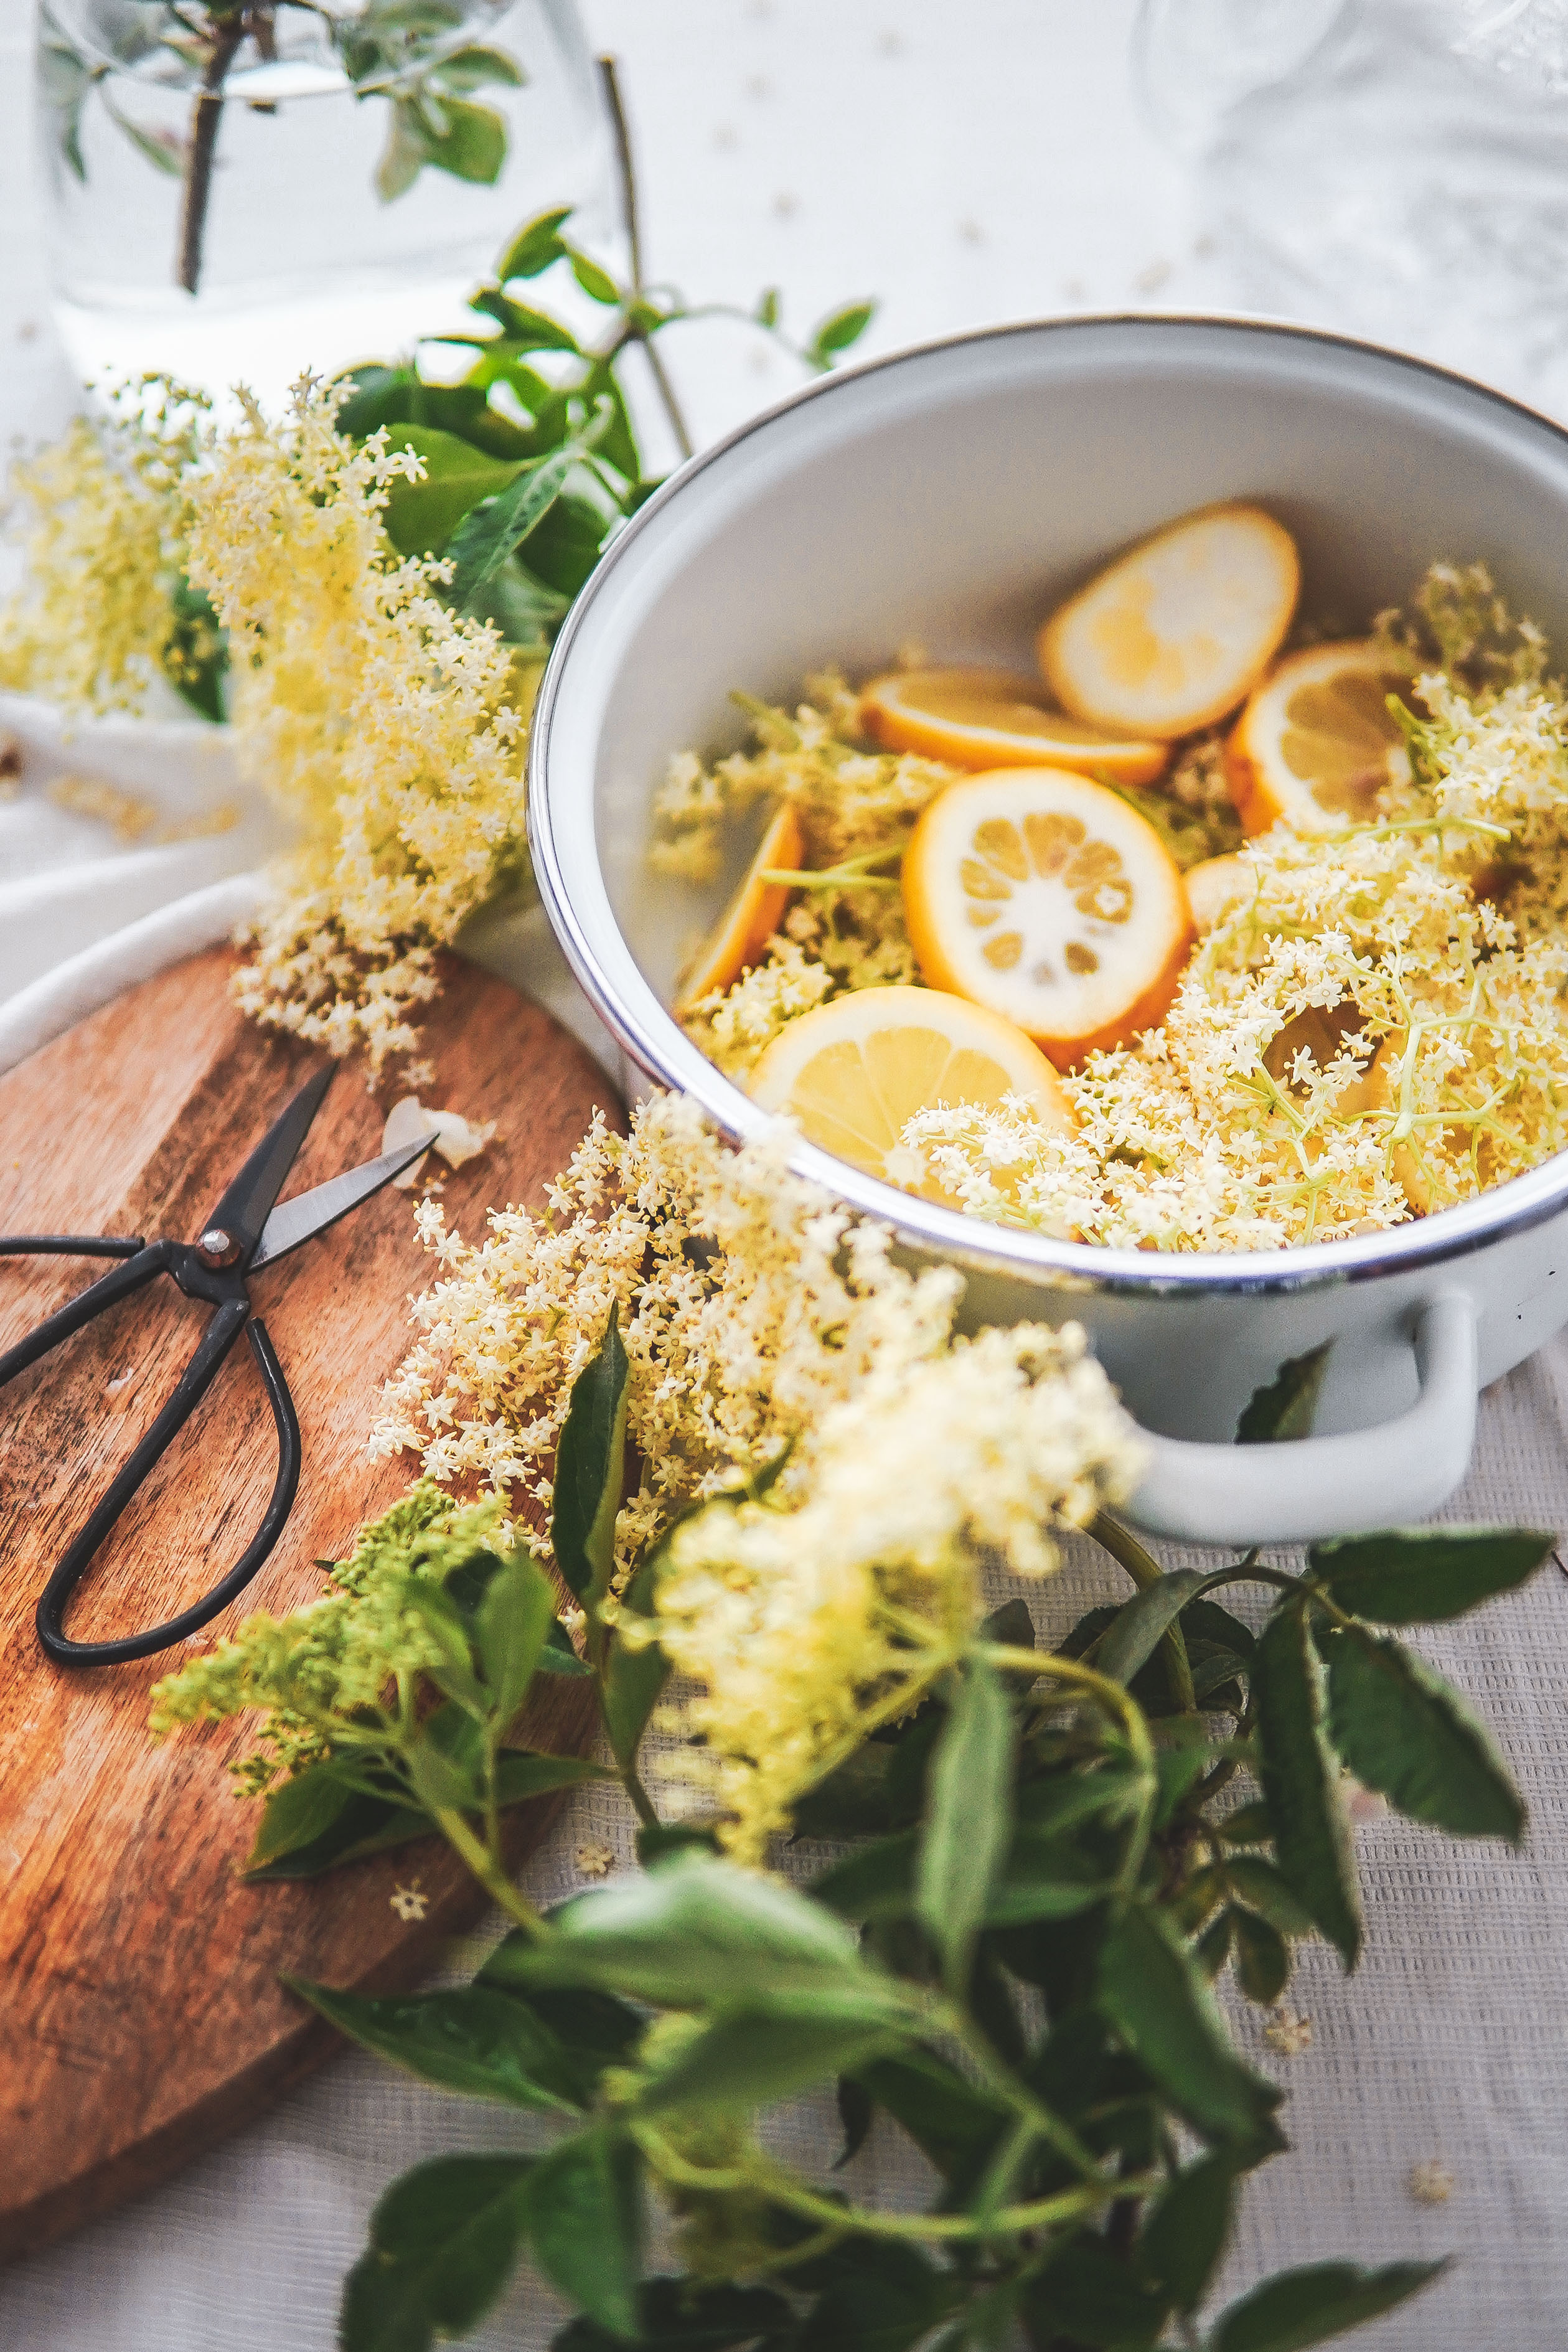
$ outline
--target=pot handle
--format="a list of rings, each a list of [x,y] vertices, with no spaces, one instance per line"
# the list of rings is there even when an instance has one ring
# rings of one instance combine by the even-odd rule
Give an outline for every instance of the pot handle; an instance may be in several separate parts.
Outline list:
[[[1413,1338],[1421,1393],[1416,1403],[1398,1419],[1360,1432],[1252,1446],[1182,1441],[1139,1432],[1152,1459],[1126,1510],[1128,1517],[1147,1531],[1192,1542],[1243,1546],[1327,1538],[1414,1521],[1434,1512],[1456,1488],[1469,1465],[1477,1417],[1478,1352],[1475,1307],[1467,1294],[1444,1293],[1422,1307]]]

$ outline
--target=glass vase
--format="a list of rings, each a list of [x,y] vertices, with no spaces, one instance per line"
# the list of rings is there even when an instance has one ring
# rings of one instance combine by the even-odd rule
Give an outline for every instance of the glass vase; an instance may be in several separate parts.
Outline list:
[[[1308,320],[1435,358],[1563,415],[1568,405],[1568,0],[1143,0],[1134,43],[1135,70],[1147,112],[1194,168],[1209,227],[1218,232],[1245,306]]]
[[[103,384],[159,371],[219,394],[239,380],[274,404],[303,367],[327,373],[459,322],[462,295],[490,268],[509,231],[545,205],[578,205],[577,234],[591,243],[609,235],[610,150],[590,51],[571,0],[285,0],[169,5],[162,0],[41,0],[38,33],[38,154],[57,315],[67,347],[85,379]]]

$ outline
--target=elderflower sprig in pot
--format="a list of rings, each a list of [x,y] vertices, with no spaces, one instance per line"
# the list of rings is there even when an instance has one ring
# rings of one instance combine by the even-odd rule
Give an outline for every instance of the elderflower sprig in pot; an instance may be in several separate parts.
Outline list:
[[[157,1726],[265,1710],[257,1877],[307,1876],[434,1827],[460,1852],[513,1925],[470,1986],[383,2000],[296,1984],[343,2032],[424,2081],[530,2115],[515,2146],[423,2163],[385,2193],[343,2301],[347,2352],[467,2334],[527,2261],[576,2307],[557,2349],[995,2342],[1280,2352],[1334,2336],[1428,2285],[1442,2264],[1321,2263],[1267,2280],[1212,2319],[1202,2316],[1246,2175],[1282,2150],[1280,2089],[1240,2056],[1208,1986],[1229,1964],[1246,2000],[1279,2004],[1300,1938],[1322,1934],[1353,1967],[1365,1933],[1343,1790],[1344,1767],[1416,1821],[1516,1843],[1524,1812],[1497,1748],[1466,1702],[1390,1630],[1457,1618],[1532,1573],[1552,1538],[1520,1529],[1398,1530],[1315,1546],[1299,1574],[1256,1559],[1166,1575],[1106,1509],[1135,1472],[1127,1427],[1102,1375],[1065,1331],[955,1335],[953,1277],[898,1268],[877,1229],[856,1225],[760,1145],[729,1155],[681,1103],[653,1101],[622,1139],[591,1136],[539,1218],[507,1210],[476,1248],[423,1218],[441,1265],[380,1442],[421,1432],[428,1467],[447,1477],[484,1465],[496,1498],[464,1507],[429,1479],[361,1538],[327,1599],[278,1625],[264,1618],[158,1687]],[[633,1813],[643,1868],[539,1916],[506,1874],[502,1815],[514,1797],[612,1767],[531,1754],[521,1742],[538,1673],[586,1678]],[[1087,1526],[1139,1588],[1039,1645],[1058,1544]],[[858,2187],[855,2158],[873,2125],[911,2140],[934,2179],[925,2203],[893,2210]],[[831,2085],[842,2130],[788,2161],[767,2118],[781,2102]],[[1300,1432],[1319,1366],[1291,1366],[1248,1410],[1249,1443]],[[834,1841],[800,1879],[774,1876],[788,1837]],[[1215,1597],[1240,1586],[1263,1598],[1260,1629]],[[650,2267],[653,2210],[664,2214],[674,2268]]]

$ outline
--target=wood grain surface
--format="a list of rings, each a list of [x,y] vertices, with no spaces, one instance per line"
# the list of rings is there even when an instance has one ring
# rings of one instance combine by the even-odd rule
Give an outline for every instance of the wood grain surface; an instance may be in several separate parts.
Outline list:
[[[152,1682],[259,1606],[281,1612],[322,1591],[319,1559],[344,1554],[360,1522],[385,1508],[415,1472],[411,1456],[371,1464],[364,1444],[381,1387],[409,1343],[407,1300],[433,1271],[413,1234],[408,1193],[388,1189],[253,1286],[298,1408],[305,1457],[298,1496],[283,1538],[246,1593],[189,1644],[135,1664],[84,1671],[55,1667],[37,1647],[32,1612],[49,1568],[174,1383],[208,1312],[160,1278],[0,1392],[0,2254],[33,2249],[138,2189],[248,2118],[341,2044],[277,1981],[285,1968],[347,1988],[398,1990],[429,1970],[438,1944],[483,1907],[463,1868],[430,1840],[312,1882],[247,1888],[237,1877],[256,1812],[232,1794],[225,1765],[255,1742],[244,1727],[183,1732],[154,1748],[144,1729]],[[314,1061],[307,1050],[261,1034],[228,1001],[226,950],[173,967],[94,1015],[0,1079],[0,1229],[195,1237],[222,1187]],[[254,1532],[275,1475],[273,1422],[245,1343],[111,1538],[67,1619],[73,1636],[96,1639],[163,1620],[205,1591]],[[487,1151],[444,1181],[449,1221],[473,1238],[489,1205],[537,1203],[611,1088],[573,1039],[502,983],[454,961],[425,1031],[438,1076],[423,1098],[501,1125]],[[339,1074],[286,1190],[300,1191],[378,1152],[385,1110],[352,1066]],[[105,1269],[88,1261],[0,1259],[0,1349]],[[577,1751],[590,1732],[584,1684],[554,1679],[527,1727],[531,1745]],[[518,1859],[541,1837],[559,1800],[545,1800],[511,1816]],[[403,1924],[388,1897],[416,1875],[430,1902],[423,1922]]]

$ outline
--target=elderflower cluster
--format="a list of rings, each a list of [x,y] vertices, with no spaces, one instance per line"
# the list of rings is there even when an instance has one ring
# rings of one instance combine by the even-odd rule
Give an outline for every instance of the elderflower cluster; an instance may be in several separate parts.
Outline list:
[[[191,510],[186,476],[211,442],[205,397],[151,377],[128,386],[105,413],[74,417],[59,440],[11,467],[10,488],[19,515],[23,573],[0,615],[0,684],[76,709],[138,710],[159,671],[177,667],[183,635],[172,598],[184,571]]]
[[[502,1511],[494,1500],[461,1508],[430,1483],[422,1481],[377,1521],[361,1528],[351,1558],[332,1567],[328,1594],[282,1621],[264,1612],[252,1614],[210,1654],[192,1659],[152,1688],[151,1728],[157,1738],[181,1724],[223,1720],[251,1710],[263,1712],[263,1748],[233,1768],[246,1792],[259,1795],[280,1771],[297,1772],[333,1752],[336,1740],[382,1701],[390,1685],[440,1664],[445,1653],[427,1617],[410,1604],[410,1587],[417,1577],[441,1581],[487,1543],[504,1539]]]
[[[689,1035],[722,1071],[744,1084],[765,1049],[790,1021],[821,1003],[831,990],[831,976],[823,962],[809,960],[793,939],[777,938],[766,961],[744,972],[732,986],[709,992],[686,1009],[683,1021]]]
[[[1028,1326],[984,1332],[925,1360],[877,1362],[860,1389],[803,1439],[800,1500],[716,1501],[676,1526],[661,1555],[654,1617],[647,1632],[694,1687],[677,1709],[679,1774],[718,1808],[730,1850],[755,1861],[800,1795],[863,1738],[872,1723],[905,1713],[963,1645],[981,1611],[980,1568],[989,1559],[1028,1578],[1047,1574],[1058,1562],[1051,1528],[1085,1526],[1103,1504],[1129,1492],[1140,1463],[1131,1427],[1074,1325],[1059,1333]]]
[[[277,426],[246,400],[244,424],[224,437],[194,485],[189,576],[209,597],[231,639],[233,717],[242,764],[298,826],[299,842],[256,925],[250,964],[237,977],[239,1002],[256,1017],[342,1054],[362,1044],[376,1076],[387,1058],[417,1044],[410,1013],[437,992],[434,953],[507,877],[526,871],[522,764],[527,692],[496,629],[453,613],[439,596],[449,568],[431,559],[398,559],[381,525],[392,480],[423,470],[412,451],[388,452],[384,430],[356,448],[333,424],[343,391],[303,378]]]
[[[599,1347],[613,1307],[629,1359],[628,1433],[642,1465],[641,1486],[621,1513],[616,1544],[623,1569],[687,1505],[777,1456],[787,1444],[830,1418],[877,1368],[921,1361],[945,1348],[962,1280],[946,1268],[911,1276],[892,1263],[888,1232],[860,1222],[788,1171],[789,1129],[733,1153],[713,1134],[689,1099],[658,1095],[638,1108],[623,1139],[597,1118],[539,1214],[516,1208],[490,1212],[486,1236],[471,1243],[448,1231],[440,1204],[425,1201],[415,1213],[440,1275],[412,1307],[421,1337],[387,1388],[371,1453],[416,1452],[430,1479],[486,1486],[542,1520],[550,1497],[554,1450],[574,1380]],[[541,1558],[549,1554],[541,1531],[518,1528]],[[790,1492],[804,1471],[793,1458],[782,1482]]]

